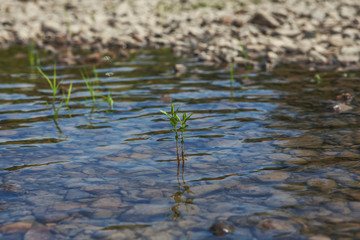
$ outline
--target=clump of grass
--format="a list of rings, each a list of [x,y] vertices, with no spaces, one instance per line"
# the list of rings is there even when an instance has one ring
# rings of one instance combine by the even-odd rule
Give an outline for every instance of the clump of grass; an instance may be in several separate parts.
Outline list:
[[[56,94],[60,85],[60,83],[57,83],[56,76],[56,63],[54,66],[53,80],[52,82],[49,78],[42,70],[39,66],[37,68],[41,75],[46,79],[49,84],[51,89],[52,89],[52,101],[54,105]]]
[[[56,64],[54,64],[54,69],[53,78],[51,81],[50,79],[42,70],[40,67],[37,67],[37,68],[39,72],[47,81],[52,91],[52,106],[54,113],[54,119],[56,119],[63,103],[64,101],[63,99],[56,108],[55,104],[56,96],[56,95],[59,89],[61,82],[57,82],[56,71]],[[71,83],[66,97],[65,102],[68,108],[70,109],[69,107],[69,103],[71,95],[72,87],[72,83]]]
[[[96,98],[95,91],[96,81],[92,81],[89,76],[89,75],[85,69],[84,71],[80,70],[80,72],[81,76],[85,83],[87,88],[88,88],[89,91],[93,101],[93,103],[96,103]]]
[[[56,119],[63,102],[60,103],[58,107],[55,107],[55,101],[57,92],[60,85],[60,83],[57,83],[56,76],[56,63],[54,66],[54,70],[52,82],[50,79],[42,70],[40,67],[37,67],[37,68],[39,72],[47,81],[49,85],[52,90],[52,106],[54,113],[54,119]],[[70,98],[70,97],[71,96],[67,97]]]
[[[104,99],[106,103],[107,101],[112,111],[114,102],[112,97],[111,96],[111,91],[108,92],[107,96],[103,96],[99,95],[99,97],[96,93],[96,88],[99,87],[99,81],[98,74],[94,65],[93,69],[94,77],[92,81],[87,71],[85,70],[81,70],[80,73],[90,93],[93,103],[97,103],[98,102],[95,98],[100,97]]]
[[[234,63],[231,63],[230,66],[230,81],[231,87],[233,85],[234,77]]]
[[[177,159],[180,160],[179,157],[178,145],[179,135],[178,133],[180,130],[181,134],[182,156],[182,158],[183,162],[184,160],[184,132],[188,126],[187,123],[190,118],[193,114],[188,115],[187,113],[183,113],[182,118],[180,118],[177,114],[179,110],[180,106],[179,105],[175,111],[175,109],[174,104],[171,104],[171,109],[170,113],[168,113],[162,110],[160,110],[160,112],[167,116],[169,119],[170,124],[173,126],[175,134],[176,145],[177,151]],[[178,129],[177,127],[180,122],[180,126]]]

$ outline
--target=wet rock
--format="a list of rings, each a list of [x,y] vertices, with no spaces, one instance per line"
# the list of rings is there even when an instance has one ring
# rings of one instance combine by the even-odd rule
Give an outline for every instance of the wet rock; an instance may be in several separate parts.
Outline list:
[[[321,178],[314,178],[309,180],[308,179],[307,184],[308,186],[318,188],[322,190],[323,191],[327,191],[334,190],[337,186],[336,182],[334,180]]]
[[[317,236],[313,236],[309,237],[309,240],[331,240],[331,238],[324,236],[319,235]]]
[[[332,108],[334,112],[339,113],[343,113],[350,112],[353,108],[353,107],[344,103],[341,103],[334,105]]]
[[[288,232],[292,232],[296,231],[294,224],[287,220],[273,219],[265,219],[261,221],[256,225],[264,231],[267,231],[272,230],[270,231]]]
[[[83,229],[78,227],[79,226],[67,224],[60,224],[53,227],[52,228],[53,231],[59,234],[72,238],[78,234],[83,231]]]
[[[281,207],[292,206],[296,206],[298,203],[298,201],[290,195],[289,194],[277,193],[272,196],[273,197],[268,198],[265,202],[266,205],[274,207]]]
[[[122,204],[122,202],[120,198],[117,198],[113,197],[111,198],[103,198],[98,200],[94,202],[91,206],[97,208],[109,208],[109,209],[113,208],[117,208],[121,206]]]
[[[11,223],[7,223],[0,227],[0,232],[5,233],[23,232],[24,232],[31,228],[32,224],[27,222],[15,222]]]
[[[41,226],[37,226],[32,228],[28,231],[27,231],[24,237],[24,240],[40,240],[38,239],[45,240],[52,240],[53,238],[52,234],[50,232],[46,227]]]
[[[214,183],[212,184],[208,184],[196,186],[191,188],[191,190],[194,194],[196,196],[202,196],[210,193],[215,191],[219,191],[223,189],[223,188],[224,187],[219,184]]]
[[[210,227],[210,231],[214,234],[212,235],[219,236],[223,236],[227,234],[231,234],[234,233],[234,229],[235,230],[233,226],[227,222],[223,221],[220,221],[215,223]]]
[[[106,236],[105,240],[111,240],[128,239],[136,239],[136,236],[134,232],[128,229],[125,230],[120,232],[118,232],[114,233],[107,236]]]
[[[323,141],[324,140],[320,137],[315,135],[307,134],[306,134],[299,137],[291,138],[289,140],[281,141],[278,142],[279,144],[284,146],[287,147],[294,147],[313,148],[318,148],[322,145]]]
[[[345,93],[342,93],[336,96],[336,100],[339,101],[340,101],[349,105],[352,101],[354,99],[354,95],[348,92],[343,92]]]
[[[86,198],[91,197],[91,194],[88,193],[80,190],[72,189],[68,191],[65,197],[65,200],[72,200]]]
[[[185,65],[181,64],[175,64],[174,69],[175,74],[177,75],[181,75],[187,72],[187,67]]]
[[[256,178],[261,181],[266,182],[283,181],[290,177],[291,176],[287,173],[279,171],[274,171],[266,173],[257,175]]]

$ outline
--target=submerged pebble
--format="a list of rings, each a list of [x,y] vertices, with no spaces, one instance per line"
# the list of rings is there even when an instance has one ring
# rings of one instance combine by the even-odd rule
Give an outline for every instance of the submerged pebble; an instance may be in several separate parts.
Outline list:
[[[210,231],[214,234],[212,235],[219,236],[223,236],[225,235],[234,233],[235,230],[233,226],[227,222],[223,221],[220,221],[215,223],[210,227]]]

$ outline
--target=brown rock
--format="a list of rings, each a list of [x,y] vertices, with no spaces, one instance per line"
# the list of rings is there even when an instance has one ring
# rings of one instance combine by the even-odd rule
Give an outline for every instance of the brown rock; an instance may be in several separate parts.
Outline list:
[[[336,100],[339,101],[340,101],[349,105],[353,99],[354,98],[353,94],[352,94],[348,92],[343,92],[345,93],[342,93],[337,96],[336,95]]]
[[[259,227],[264,230],[267,231],[267,230],[278,231],[284,232],[285,231],[287,232],[296,230],[293,224],[290,222],[286,220],[274,219],[265,219],[260,222],[259,221],[258,227]]]
[[[319,178],[315,178],[307,181],[307,185],[311,187],[319,188],[324,191],[327,191],[335,189],[337,185],[335,181],[330,179]]]
[[[8,223],[0,227],[0,232],[6,233],[23,232],[24,232],[31,228],[32,224],[27,222],[14,222],[12,223]]]
[[[258,179],[261,181],[267,182],[278,181],[283,181],[287,179],[290,175],[288,173],[276,171],[272,171],[267,173],[258,175],[257,178]]]

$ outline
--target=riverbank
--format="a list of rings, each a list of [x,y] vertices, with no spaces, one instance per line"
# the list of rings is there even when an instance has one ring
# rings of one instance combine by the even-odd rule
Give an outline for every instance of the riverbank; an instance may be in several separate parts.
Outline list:
[[[59,55],[64,64],[73,64],[76,60],[70,48],[79,48],[97,54],[116,53],[116,57],[126,57],[128,51],[133,49],[171,47],[175,55],[195,57],[200,61],[217,64],[235,62],[237,66],[246,68],[250,66],[269,71],[279,63],[294,63],[313,69],[320,67],[337,70],[360,69],[360,4],[358,0],[301,1],[289,0],[260,1],[252,0],[220,1],[206,0],[154,0],[150,1],[144,0],[73,1],[63,0],[56,1],[36,0],[3,0],[0,9],[2,13],[0,17],[0,46],[5,47],[15,44],[29,44],[32,40],[37,47]]]

